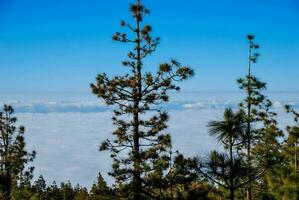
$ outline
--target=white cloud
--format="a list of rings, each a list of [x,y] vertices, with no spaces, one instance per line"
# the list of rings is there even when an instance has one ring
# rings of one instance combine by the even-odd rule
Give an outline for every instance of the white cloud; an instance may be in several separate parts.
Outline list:
[[[19,123],[26,126],[26,138],[28,151],[33,149],[37,151],[37,157],[33,164],[36,168],[35,173],[36,177],[42,173],[49,183],[55,180],[58,182],[70,180],[74,184],[78,183],[89,186],[95,181],[98,172],[102,172],[111,184],[111,179],[106,176],[111,167],[111,160],[108,152],[99,152],[98,147],[101,141],[111,136],[111,133],[114,129],[110,120],[111,116],[111,112],[103,112],[99,113],[50,113],[46,114],[36,113],[18,113]],[[180,111],[170,111],[171,119],[169,123],[170,127],[168,131],[172,136],[174,148],[188,155],[195,155],[217,147],[214,141],[206,133],[206,122],[218,115],[217,112],[213,111],[182,110]]]
[[[55,180],[58,182],[70,180],[74,184],[80,183],[82,185],[91,186],[100,171],[111,184],[112,180],[107,174],[111,168],[111,160],[108,152],[99,152],[98,149],[100,142],[109,137],[114,129],[110,120],[112,115],[105,105],[96,101],[87,100],[61,101],[54,100],[48,101],[33,101],[9,101],[16,109],[19,123],[26,127],[26,139],[28,151],[33,149],[37,151],[37,157],[33,164],[36,167],[35,172],[36,178],[42,173],[49,183]],[[206,125],[211,120],[216,120],[220,118],[225,107],[234,107],[238,104],[233,100],[218,99],[212,100],[207,98],[203,100],[196,96],[196,98],[186,100],[185,98],[171,102],[164,108],[169,111],[170,117],[168,132],[172,135],[173,145],[173,150],[178,150],[187,155],[192,156],[205,154],[211,150],[220,148],[218,143],[208,135]],[[275,101],[274,106],[278,112],[279,121],[282,128],[290,122],[290,117],[283,112],[282,106],[289,101]],[[299,107],[299,98],[291,98],[292,105]],[[8,102],[2,100],[2,103]]]

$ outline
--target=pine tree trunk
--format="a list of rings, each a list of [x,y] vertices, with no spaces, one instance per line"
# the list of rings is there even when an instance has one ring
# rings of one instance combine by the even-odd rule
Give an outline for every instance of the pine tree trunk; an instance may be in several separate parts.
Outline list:
[[[248,181],[247,196],[247,200],[251,200],[252,198],[252,187],[251,178],[252,180],[251,175],[251,158],[250,160],[251,152],[251,142],[249,138],[248,142],[247,153],[248,170],[247,168],[248,173],[247,171]]]
[[[140,151],[139,136],[139,127],[138,120],[139,122],[139,117],[137,112],[135,112],[134,115],[134,134],[133,132],[134,148],[133,152],[134,158],[134,165],[133,184],[133,193],[134,191],[133,198],[135,200],[140,200],[142,189],[141,173],[140,168],[140,162],[141,164],[140,158],[140,154],[139,149]],[[134,105],[138,105],[137,103]]]
[[[234,193],[234,189],[231,189],[230,192],[230,200],[234,200],[235,198]]]
[[[252,99],[251,94],[251,53],[252,55],[251,47],[249,47],[249,59],[248,78],[248,86],[247,90],[248,94],[247,111],[248,116],[247,127],[247,162],[248,166],[247,173],[248,181],[247,196],[247,200],[252,200],[252,196],[251,175],[251,97]]]
[[[137,53],[137,87],[134,92],[135,93],[134,114],[134,131],[133,135],[134,145],[134,177],[133,192],[134,190],[133,199],[135,200],[139,200],[141,199],[142,189],[141,168],[140,170],[141,165],[140,150],[140,145],[139,141],[140,137],[139,126],[139,105],[141,97],[141,68],[142,62],[141,64],[140,35],[140,21],[137,17],[136,24],[137,39],[136,41],[137,45],[136,49]],[[140,5],[140,1],[138,1],[139,6]]]
[[[252,180],[251,175],[251,137],[250,139],[251,135],[250,133],[251,131],[250,125],[251,126],[250,122],[248,122],[248,128],[247,130],[248,134],[247,151],[247,161],[248,167],[247,171],[248,181],[247,196],[247,200],[251,200],[252,198],[252,187],[251,178]],[[250,105],[249,108],[250,110]],[[249,116],[250,118],[250,113]]]

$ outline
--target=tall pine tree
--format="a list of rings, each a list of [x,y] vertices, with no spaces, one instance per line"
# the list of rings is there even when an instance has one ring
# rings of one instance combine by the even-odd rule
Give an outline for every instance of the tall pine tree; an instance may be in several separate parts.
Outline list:
[[[248,43],[248,73],[246,77],[238,79],[237,82],[240,88],[246,92],[246,97],[244,101],[240,105],[241,108],[246,114],[247,127],[243,148],[246,152],[247,172],[247,178],[249,182],[247,186],[247,200],[252,200],[253,196],[252,195],[252,183],[256,178],[256,173],[255,169],[253,165],[252,156],[252,149],[255,142],[256,136],[256,131],[254,125],[260,120],[259,118],[260,110],[263,106],[266,100],[265,96],[262,94],[262,90],[266,90],[266,83],[261,81],[252,74],[252,68],[253,64],[257,63],[260,54],[256,52],[259,48],[259,45],[255,44],[254,39],[256,38],[252,35],[247,35]]]
[[[161,105],[169,100],[167,92],[181,89],[174,84],[192,77],[194,71],[187,67],[183,66],[178,62],[173,60],[169,63],[161,64],[156,73],[148,72],[144,72],[144,59],[155,51],[160,39],[151,37],[152,27],[144,23],[144,17],[150,13],[148,9],[143,6],[141,0],[136,0],[138,1],[130,6],[130,10],[135,25],[122,21],[121,26],[126,27],[130,32],[130,34],[122,33],[115,33],[113,40],[131,45],[133,48],[128,54],[128,59],[123,62],[123,65],[129,69],[129,73],[110,78],[104,73],[97,76],[95,84],[91,84],[92,92],[105,101],[107,105],[114,105],[114,112],[113,123],[118,127],[112,134],[116,137],[112,140],[109,139],[102,143],[100,150],[109,150],[114,161],[112,175],[120,185],[129,185],[129,199],[140,200],[152,195],[147,191],[144,179],[145,174],[154,170],[153,161],[166,154],[171,145],[171,137],[163,132],[167,127],[166,123],[169,117],[167,113],[161,109]]]
[[[3,199],[10,199],[12,190],[18,184],[23,182],[21,181],[27,182],[32,178],[33,166],[26,169],[26,165],[30,162],[35,158],[35,151],[29,152],[25,151],[25,140],[24,138],[25,128],[22,126],[18,128],[16,126],[17,118],[13,116],[14,111],[12,107],[4,104],[4,108],[2,112],[0,112],[0,193]]]

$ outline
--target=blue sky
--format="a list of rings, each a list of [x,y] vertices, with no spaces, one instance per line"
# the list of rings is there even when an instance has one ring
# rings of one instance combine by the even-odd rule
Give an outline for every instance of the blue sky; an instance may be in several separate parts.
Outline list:
[[[146,0],[145,4],[151,9],[152,15],[145,20],[153,25],[154,35],[162,37],[162,42],[156,53],[146,61],[146,70],[153,70],[161,63],[173,58],[195,69],[197,75],[191,80],[184,84],[184,91],[216,91],[237,90],[235,80],[246,72],[247,50],[245,35],[251,33],[257,35],[257,41],[261,46],[261,51],[262,56],[259,63],[254,68],[254,73],[268,83],[269,90],[288,91],[298,91],[299,69],[299,0],[225,0]],[[93,81],[98,72],[106,72],[112,75],[126,71],[119,63],[126,57],[128,47],[114,42],[110,39],[113,33],[123,29],[119,25],[120,19],[131,20],[127,7],[134,0],[0,0],[0,91],[4,92],[37,91],[89,91],[89,83]]]

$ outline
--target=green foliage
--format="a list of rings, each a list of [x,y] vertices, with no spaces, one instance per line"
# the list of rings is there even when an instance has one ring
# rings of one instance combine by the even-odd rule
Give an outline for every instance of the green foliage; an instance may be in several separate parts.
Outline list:
[[[104,73],[97,75],[95,84],[91,84],[92,92],[114,110],[113,123],[117,128],[113,133],[113,137],[104,141],[100,147],[100,151],[109,151],[113,161],[112,170],[109,174],[117,180],[111,188],[100,173],[90,190],[79,185],[74,186],[69,182],[57,185],[55,181],[49,186],[41,175],[35,182],[31,182],[34,168],[28,165],[35,159],[35,151],[27,152],[25,148],[25,130],[23,126],[17,127],[17,119],[11,106],[5,105],[0,115],[0,199],[9,200],[109,200],[113,199],[122,200],[217,200],[221,199],[290,200],[299,200],[299,157],[298,153],[299,131],[299,114],[293,107],[285,105],[286,112],[292,114],[294,120],[294,124],[287,126],[286,131],[280,130],[276,117],[276,113],[272,111],[272,103],[263,93],[267,85],[252,74],[252,68],[260,56],[258,52],[259,46],[255,43],[253,35],[248,35],[248,72],[245,77],[237,80],[240,89],[246,93],[244,100],[240,103],[239,110],[235,111],[229,108],[225,109],[222,120],[212,121],[208,124],[210,135],[216,138],[222,146],[223,151],[212,151],[207,159],[189,158],[178,152],[172,156],[171,136],[166,132],[169,115],[162,107],[169,101],[169,92],[181,90],[177,83],[191,78],[194,74],[193,70],[175,60],[160,64],[155,71],[144,71],[144,60],[155,51],[160,42],[160,37],[152,37],[152,27],[144,22],[144,18],[151,12],[139,0],[130,7],[133,24],[121,21],[120,25],[128,30],[128,33],[115,33],[111,39],[134,47],[128,52],[128,58],[121,63],[129,71],[121,76],[110,77]]]
[[[107,192],[103,194],[101,186],[96,185],[99,189],[100,193],[94,193],[94,185],[90,192],[84,187],[78,186],[72,187],[71,182],[65,183],[61,183],[59,187],[54,180],[54,182],[51,185],[47,186],[42,176],[40,176],[32,185],[30,184],[22,186],[14,187],[12,194],[12,199],[15,200],[98,200],[113,199],[109,197],[111,197],[112,193],[110,193],[111,189],[107,186]]]
[[[281,152],[281,160],[280,164],[274,169],[272,173],[268,175],[267,180],[267,184],[269,189],[269,193],[277,199],[299,199],[299,181],[298,158],[298,142],[299,134],[298,113],[291,107],[287,105],[286,107],[286,111],[293,114],[295,125],[291,126],[287,126],[286,131],[287,129],[287,137],[284,141],[280,150]]]
[[[199,171],[213,183],[226,189],[230,199],[233,200],[235,199],[235,193],[237,189],[242,187],[248,183],[244,180],[247,170],[242,160],[238,155],[237,150],[238,146],[244,142],[243,137],[246,132],[246,124],[245,115],[242,110],[236,113],[235,113],[230,109],[226,109],[224,113],[222,121],[211,121],[209,124],[209,131],[212,136],[216,136],[219,142],[223,144],[224,149],[228,151],[228,153],[220,153],[216,151],[212,152],[209,159],[201,164]]]
[[[93,184],[93,185],[90,192],[90,199],[93,200],[107,200],[115,198],[116,195],[112,193],[114,192],[108,187],[106,182],[100,173],[99,174],[98,179],[96,184]]]
[[[121,26],[125,27],[131,32],[130,34],[116,32],[112,40],[133,45],[133,49],[128,54],[128,59],[123,61],[123,65],[129,69],[129,73],[110,78],[104,73],[97,76],[95,84],[91,84],[92,92],[105,101],[107,105],[114,105],[114,112],[113,123],[118,127],[113,133],[115,139],[112,140],[108,139],[102,143],[100,150],[106,150],[110,151],[114,162],[111,174],[115,179],[120,188],[124,186],[128,194],[124,194],[130,198],[139,200],[151,195],[146,186],[146,174],[155,171],[155,167],[167,157],[167,152],[171,146],[171,138],[169,134],[163,133],[167,127],[168,116],[167,112],[163,111],[160,106],[169,100],[168,91],[180,89],[175,83],[185,80],[193,76],[194,71],[174,60],[172,60],[168,63],[161,64],[156,73],[148,72],[143,72],[143,60],[155,51],[161,38],[153,38],[151,35],[152,30],[151,26],[143,23],[144,17],[148,15],[149,11],[142,4],[140,0],[135,3],[131,5],[130,9],[135,25],[130,24],[122,21]],[[127,35],[135,35],[132,39]]]
[[[272,170],[280,161],[280,146],[279,141],[283,136],[283,132],[278,128],[276,118],[276,113],[271,111],[272,106],[272,102],[263,95],[262,91],[266,89],[266,84],[254,76],[252,74],[252,70],[253,64],[257,63],[259,56],[257,52],[259,45],[255,44],[253,35],[248,35],[247,37],[249,45],[248,70],[248,73],[246,77],[238,80],[239,87],[246,92],[246,96],[244,100],[240,105],[240,108],[246,115],[247,128],[243,143],[239,146],[238,153],[245,159],[243,159],[247,166],[247,178],[248,182],[247,189],[247,199],[250,200],[254,198],[258,198],[260,192],[254,192],[253,189],[254,184],[258,184],[257,188],[261,189],[259,184],[258,183],[268,171]]]
[[[25,141],[24,136],[25,130],[24,126],[16,127],[17,118],[13,116],[14,111],[12,107],[5,104],[3,110],[0,114],[0,195],[5,199],[10,199],[12,188],[17,186],[19,183],[21,186],[26,183],[32,178],[33,166],[26,169],[27,163],[32,162],[35,157],[35,151],[30,152],[30,153],[25,150]]]
[[[155,168],[155,171],[147,176],[147,187],[150,188],[151,194],[153,199],[190,199],[208,199],[209,190],[208,186],[201,180],[198,171],[198,162],[196,158],[185,158],[181,153],[177,152],[173,159],[157,164],[160,166]],[[172,158],[171,154],[168,158]]]
[[[33,187],[34,193],[37,195],[35,195],[37,199],[41,200],[45,198],[46,187],[46,183],[42,175],[35,181],[35,183]]]

